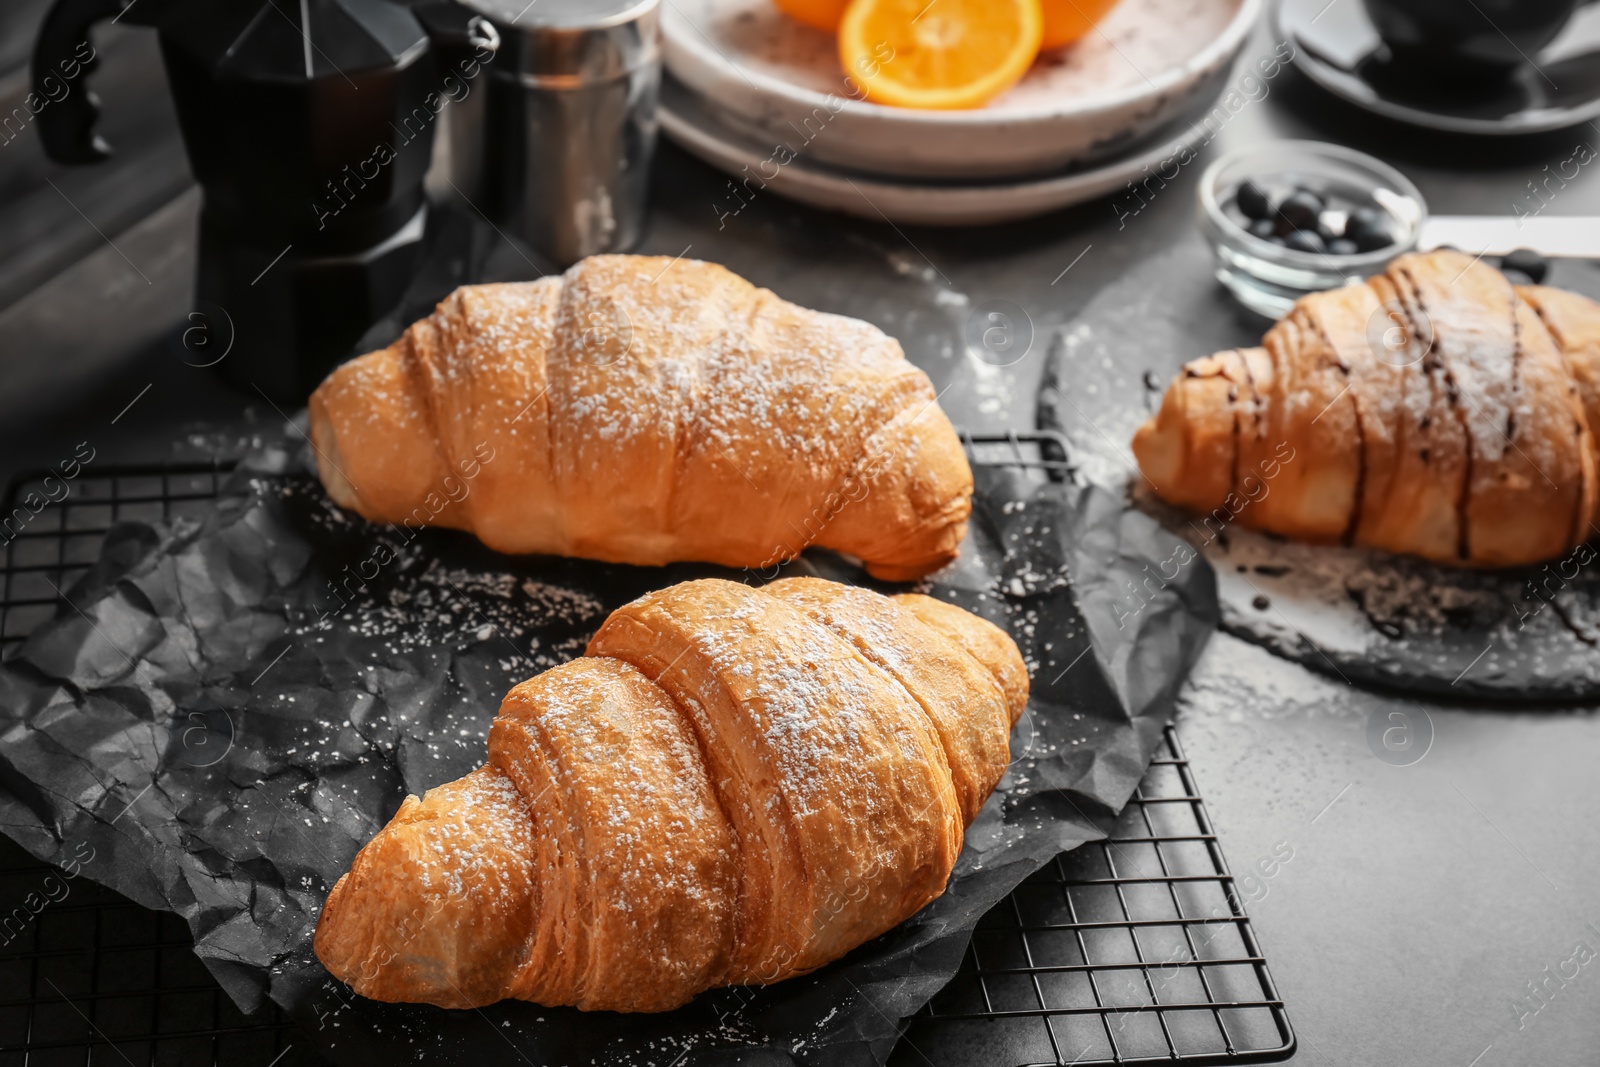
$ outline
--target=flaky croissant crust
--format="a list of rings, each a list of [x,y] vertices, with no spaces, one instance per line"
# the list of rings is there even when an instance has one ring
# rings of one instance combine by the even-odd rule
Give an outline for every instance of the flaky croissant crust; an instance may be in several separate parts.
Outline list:
[[[544,1004],[627,1011],[665,1011],[716,985],[773,982],[817,968],[901,922],[943,891],[965,833],[1008,765],[1008,732],[1027,701],[1028,676],[1015,646],[1000,629],[944,602],[913,594],[890,598],[859,588],[803,577],[756,588],[720,580],[693,581],[648,595],[612,614],[583,656],[516,686],[491,727],[487,766],[405,802],[334,887],[317,925],[315,951],[328,970],[367,997],[468,1008],[512,997]]]
[[[963,450],[925,375],[906,360],[897,342],[865,322],[799,308],[711,263],[650,257],[598,256],[580,262],[560,278],[458,289],[393,345],[350,362],[332,373],[310,399],[310,430],[323,483],[335,501],[379,523],[452,526],[474,532],[489,547],[512,553],[552,553],[647,565],[693,560],[750,568],[771,568],[813,544],[854,555],[887,581],[918,578],[954,559],[970,512],[972,478]]]
[[[1160,497],[1198,512],[1208,541],[1232,522],[1312,542],[1362,544],[1454,565],[1503,568],[1558,557],[1600,532],[1600,461],[1594,430],[1600,426],[1600,305],[1578,295],[1547,287],[1517,287],[1480,259],[1440,251],[1399,257],[1385,273],[1359,284],[1305,297],[1267,334],[1261,348],[1225,351],[1188,364],[1168,389],[1160,409],[1137,433],[1132,444],[1144,477]]]

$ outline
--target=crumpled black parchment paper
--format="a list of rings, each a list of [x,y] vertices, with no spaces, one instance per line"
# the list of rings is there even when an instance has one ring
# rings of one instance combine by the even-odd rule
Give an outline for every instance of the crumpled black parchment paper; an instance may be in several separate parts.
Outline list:
[[[651,589],[702,575],[761,580],[712,567],[636,568],[565,559],[501,557],[456,532],[425,530],[409,543],[336,510],[316,482],[300,449],[286,444],[251,456],[203,519],[114,528],[96,565],[0,671],[0,828],[43,860],[61,863],[84,841],[97,857],[82,872],[149,907],[176,911],[190,923],[198,955],[245,1010],[271,997],[334,1062],[458,1064],[879,1064],[890,1054],[903,1018],[918,1010],[954,973],[978,917],[1057,853],[1098,837],[1142,777],[1182,682],[1218,618],[1213,574],[1200,559],[1164,583],[1148,579],[1180,542],[1108,492],[1017,470],[979,469],[974,523],[960,559],[928,584],[931,592],[998,621],[1016,637],[1033,674],[1033,701],[1012,737],[1013,767],[974,825],[947,892],[908,922],[817,973],[769,987],[711,991],[681,1010],[658,1015],[590,1014],[512,1002],[467,1012],[365,1001],[331,978],[310,953],[311,933],[328,889],[405,797],[457,777],[483,762],[487,729],[506,690],[525,677],[577,655],[610,610]],[[807,554],[784,571],[863,581],[861,573],[839,557]]]

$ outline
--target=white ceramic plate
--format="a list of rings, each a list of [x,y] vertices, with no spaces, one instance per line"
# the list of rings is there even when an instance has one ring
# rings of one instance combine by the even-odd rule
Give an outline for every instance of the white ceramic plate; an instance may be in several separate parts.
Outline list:
[[[729,128],[759,140],[804,138],[808,159],[873,174],[917,178],[1010,178],[1051,173],[1121,153],[1192,107],[1198,94],[1213,93],[1258,18],[1263,0],[1122,0],[1093,32],[1076,44],[1042,55],[1021,83],[983,109],[932,112],[865,103],[841,67],[833,36],[792,21],[766,0],[666,0],[663,12],[665,66]]]
[[[1076,169],[1043,178],[1004,183],[960,182],[909,182],[825,167],[804,156],[787,157],[769,142],[760,142],[719,122],[696,96],[670,76],[664,80],[659,116],[663,132],[690,153],[739,179],[716,206],[720,218],[738,213],[748,198],[772,192],[814,207],[881,221],[919,225],[972,226],[1008,222],[1071,206],[1123,189],[1128,182],[1160,169],[1166,162],[1204,136],[1204,127],[1181,115],[1146,146],[1125,157],[1093,167]]]

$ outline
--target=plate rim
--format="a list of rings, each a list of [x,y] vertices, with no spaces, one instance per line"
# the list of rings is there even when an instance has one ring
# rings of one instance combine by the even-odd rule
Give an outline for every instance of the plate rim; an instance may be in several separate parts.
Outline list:
[[[1241,0],[1228,24],[1198,52],[1183,62],[1125,89],[1086,97],[1073,97],[1068,108],[1046,105],[1000,109],[983,108],[948,110],[902,108],[853,99],[836,92],[821,93],[738,63],[721,51],[675,4],[668,2],[663,9],[662,30],[665,59],[670,70],[672,49],[679,48],[692,53],[701,62],[799,106],[826,107],[835,114],[848,113],[857,118],[882,121],[903,120],[911,124],[933,127],[1019,123],[1030,124],[1103,114],[1150,99],[1157,99],[1203,71],[1228,63],[1260,19],[1266,0]],[[677,20],[694,31],[690,34],[673,33]],[[835,110],[830,102],[836,100],[843,106]]]
[[[801,189],[824,194],[844,194],[848,185],[866,202],[860,212],[829,206],[790,193],[790,198],[815,207],[868,218],[879,217],[889,222],[956,227],[1016,221],[1098,199],[1124,178],[1185,148],[1193,151],[1202,134],[1185,112],[1163,127],[1163,131],[1184,131],[1182,136],[1168,137],[1159,132],[1143,150],[1132,156],[1118,156],[1095,166],[1011,182],[921,183],[822,167],[796,159],[784,164],[780,172],[793,172]],[[697,150],[696,144],[705,146],[704,151],[748,166],[747,153],[759,159],[759,151],[706,115],[710,130],[679,113],[663,95],[658,111],[662,131],[685,151],[722,171],[723,167]],[[971,201],[991,196],[1070,197],[1080,188],[1110,182],[1108,188],[1079,198],[1041,205],[1034,201],[1011,210],[986,208]],[[921,197],[928,208],[908,213],[885,211],[860,189],[863,183],[870,192]],[[766,179],[781,196],[785,193],[777,179]]]

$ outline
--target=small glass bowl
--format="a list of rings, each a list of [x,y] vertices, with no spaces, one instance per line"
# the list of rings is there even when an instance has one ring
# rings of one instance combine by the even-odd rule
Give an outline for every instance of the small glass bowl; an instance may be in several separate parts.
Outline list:
[[[1215,252],[1217,278],[1249,309],[1272,319],[1282,318],[1303,295],[1357,282],[1382,269],[1392,259],[1414,248],[1428,211],[1422,194],[1403,174],[1374,157],[1337,145],[1313,141],[1285,141],[1233,151],[1212,163],[1203,174],[1198,191],[1202,230]],[[1370,206],[1387,215],[1395,243],[1379,249],[1348,254],[1320,253],[1291,249],[1250,234],[1226,209],[1240,183],[1249,178],[1279,197],[1287,189],[1304,188],[1357,209]]]

